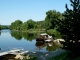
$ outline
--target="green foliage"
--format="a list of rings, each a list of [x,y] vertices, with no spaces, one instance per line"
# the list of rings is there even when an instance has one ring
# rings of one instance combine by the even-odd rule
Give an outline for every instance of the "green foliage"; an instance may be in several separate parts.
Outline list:
[[[45,26],[44,21],[36,21],[38,22],[31,20],[33,19],[30,19],[25,22],[23,24],[22,21],[18,20],[16,20],[16,21],[11,23],[10,28],[10,29],[14,30],[18,30],[27,31],[34,29],[32,30],[36,29],[34,30],[39,29],[44,29],[44,24]]]
[[[0,30],[3,29],[9,29],[9,25],[0,25]]]
[[[9,24],[8,26],[6,25],[1,25],[1,29],[9,29]]]
[[[71,60],[67,57],[68,51],[67,51],[65,52],[64,52],[57,56],[55,56],[49,59],[50,60]]]
[[[30,29],[34,29],[35,27],[36,22],[31,19],[28,20],[22,24],[21,29],[24,31],[26,31]]]
[[[45,23],[46,29],[53,29],[58,25],[56,23],[57,21],[62,19],[62,14],[61,13],[56,11],[57,10],[50,10],[47,12],[46,13]]]
[[[16,21],[11,23],[10,28],[10,29],[15,30],[21,30],[22,21],[18,20],[16,20]]]
[[[63,16],[65,17],[61,22],[60,20],[58,31],[61,32],[62,35],[63,33],[63,37],[65,41],[63,44],[64,44],[64,47],[63,48],[72,52],[68,55],[72,58],[74,58],[80,56],[80,48],[79,50],[80,42],[80,35],[79,37],[80,33],[80,0],[70,0],[71,4],[71,5],[73,9],[69,9],[66,3],[66,10]]]
[[[56,43],[53,42],[49,44],[52,44],[52,46],[47,45],[46,48],[47,51],[54,51],[58,49],[60,49],[61,46]]]
[[[35,24],[35,23],[36,22],[31,19],[30,18],[27,22],[28,29],[34,28]]]
[[[54,29],[47,30],[47,33],[56,38],[61,38],[62,37],[60,33],[60,32],[57,31],[55,27]]]
[[[22,30],[24,31],[28,30],[28,27],[27,22],[24,22],[21,27]]]
[[[71,58],[71,56],[68,56],[70,52],[71,51],[66,51],[58,55],[48,59],[51,60],[80,60],[80,56],[76,58],[75,57]]]
[[[36,24],[36,28],[41,29],[41,28],[45,28],[45,22],[43,21],[37,21]]]
[[[72,4],[70,5],[74,8],[73,9],[69,9],[67,6],[67,3],[66,6],[66,10],[63,16],[65,17],[61,22],[60,20],[59,27],[58,31],[62,33],[60,34],[64,34],[65,39],[69,40],[73,40],[77,41],[80,40],[80,35],[79,37],[80,31],[80,1],[78,0],[73,0],[75,1],[71,0],[70,0]]]
[[[1,29],[1,24],[0,26],[0,31]]]

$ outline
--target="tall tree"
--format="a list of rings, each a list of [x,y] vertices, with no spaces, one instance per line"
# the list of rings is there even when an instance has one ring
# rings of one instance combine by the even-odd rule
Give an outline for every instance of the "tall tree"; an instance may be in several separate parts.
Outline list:
[[[27,21],[28,29],[30,29],[34,28],[35,24],[35,23],[36,22],[31,19],[30,19]]]
[[[50,10],[46,12],[45,25],[47,30],[48,29],[54,29],[56,25],[56,22],[60,19],[62,19],[61,14],[62,13],[55,11],[57,10]]]
[[[15,30],[21,30],[21,26],[23,22],[20,20],[16,20],[16,21],[11,23],[10,28],[10,29]]]
[[[25,31],[29,29],[28,28],[27,22],[24,22],[21,27],[21,29]]]
[[[37,21],[36,23],[37,27],[36,28],[40,29],[41,28],[45,28],[45,22],[43,21]]]
[[[68,40],[72,40],[77,39],[74,41],[78,41],[80,38],[79,33],[80,35],[80,17],[79,19],[80,15],[80,0],[71,0],[69,1],[73,4],[70,5],[74,8],[73,9],[69,9],[67,6],[67,3],[66,6],[66,10],[64,15],[62,15],[66,18],[64,19],[61,21],[60,20],[59,27],[58,31],[60,31],[62,35],[63,33],[64,35]]]
[[[59,26],[58,31],[62,32],[60,33],[63,34],[63,38],[65,39],[65,43],[64,44],[63,42],[64,46],[63,48],[69,50],[70,51],[69,56],[72,57],[76,57],[80,56],[80,48],[79,50],[80,42],[80,0],[70,0],[71,4],[71,5],[73,8],[74,9],[69,9],[66,3],[66,10],[63,16],[66,17],[61,21],[59,22]]]

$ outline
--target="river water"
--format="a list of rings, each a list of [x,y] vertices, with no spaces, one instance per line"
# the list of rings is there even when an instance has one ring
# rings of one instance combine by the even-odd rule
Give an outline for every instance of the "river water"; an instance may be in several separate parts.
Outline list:
[[[38,34],[37,33],[33,33],[21,32],[17,31],[5,30],[1,30],[0,33],[0,46],[1,50],[0,51],[4,51],[14,48],[23,48],[25,50],[36,51],[45,52],[50,51],[54,51],[60,48],[62,46],[60,44],[54,43],[53,42],[49,43],[40,42],[36,42],[36,39]],[[49,47],[49,45],[50,45],[50,46]]]

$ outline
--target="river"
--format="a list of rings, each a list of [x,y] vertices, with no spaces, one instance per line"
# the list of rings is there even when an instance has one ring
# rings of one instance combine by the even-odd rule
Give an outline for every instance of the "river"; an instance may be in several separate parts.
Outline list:
[[[59,47],[61,46],[56,43],[51,42],[51,43],[37,42],[36,43],[36,38],[38,34],[36,33],[31,33],[23,32],[8,30],[1,30],[0,33],[0,45],[1,51],[5,51],[13,48],[23,48],[24,50],[37,51],[45,52],[50,51],[56,51],[54,50],[61,48]],[[51,44],[51,46],[48,45]]]

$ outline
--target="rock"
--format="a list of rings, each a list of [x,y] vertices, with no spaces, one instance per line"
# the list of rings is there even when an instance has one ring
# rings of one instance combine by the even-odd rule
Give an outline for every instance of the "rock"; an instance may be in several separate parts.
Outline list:
[[[17,54],[15,58],[16,59],[24,60],[22,59],[25,57],[19,54]]]

